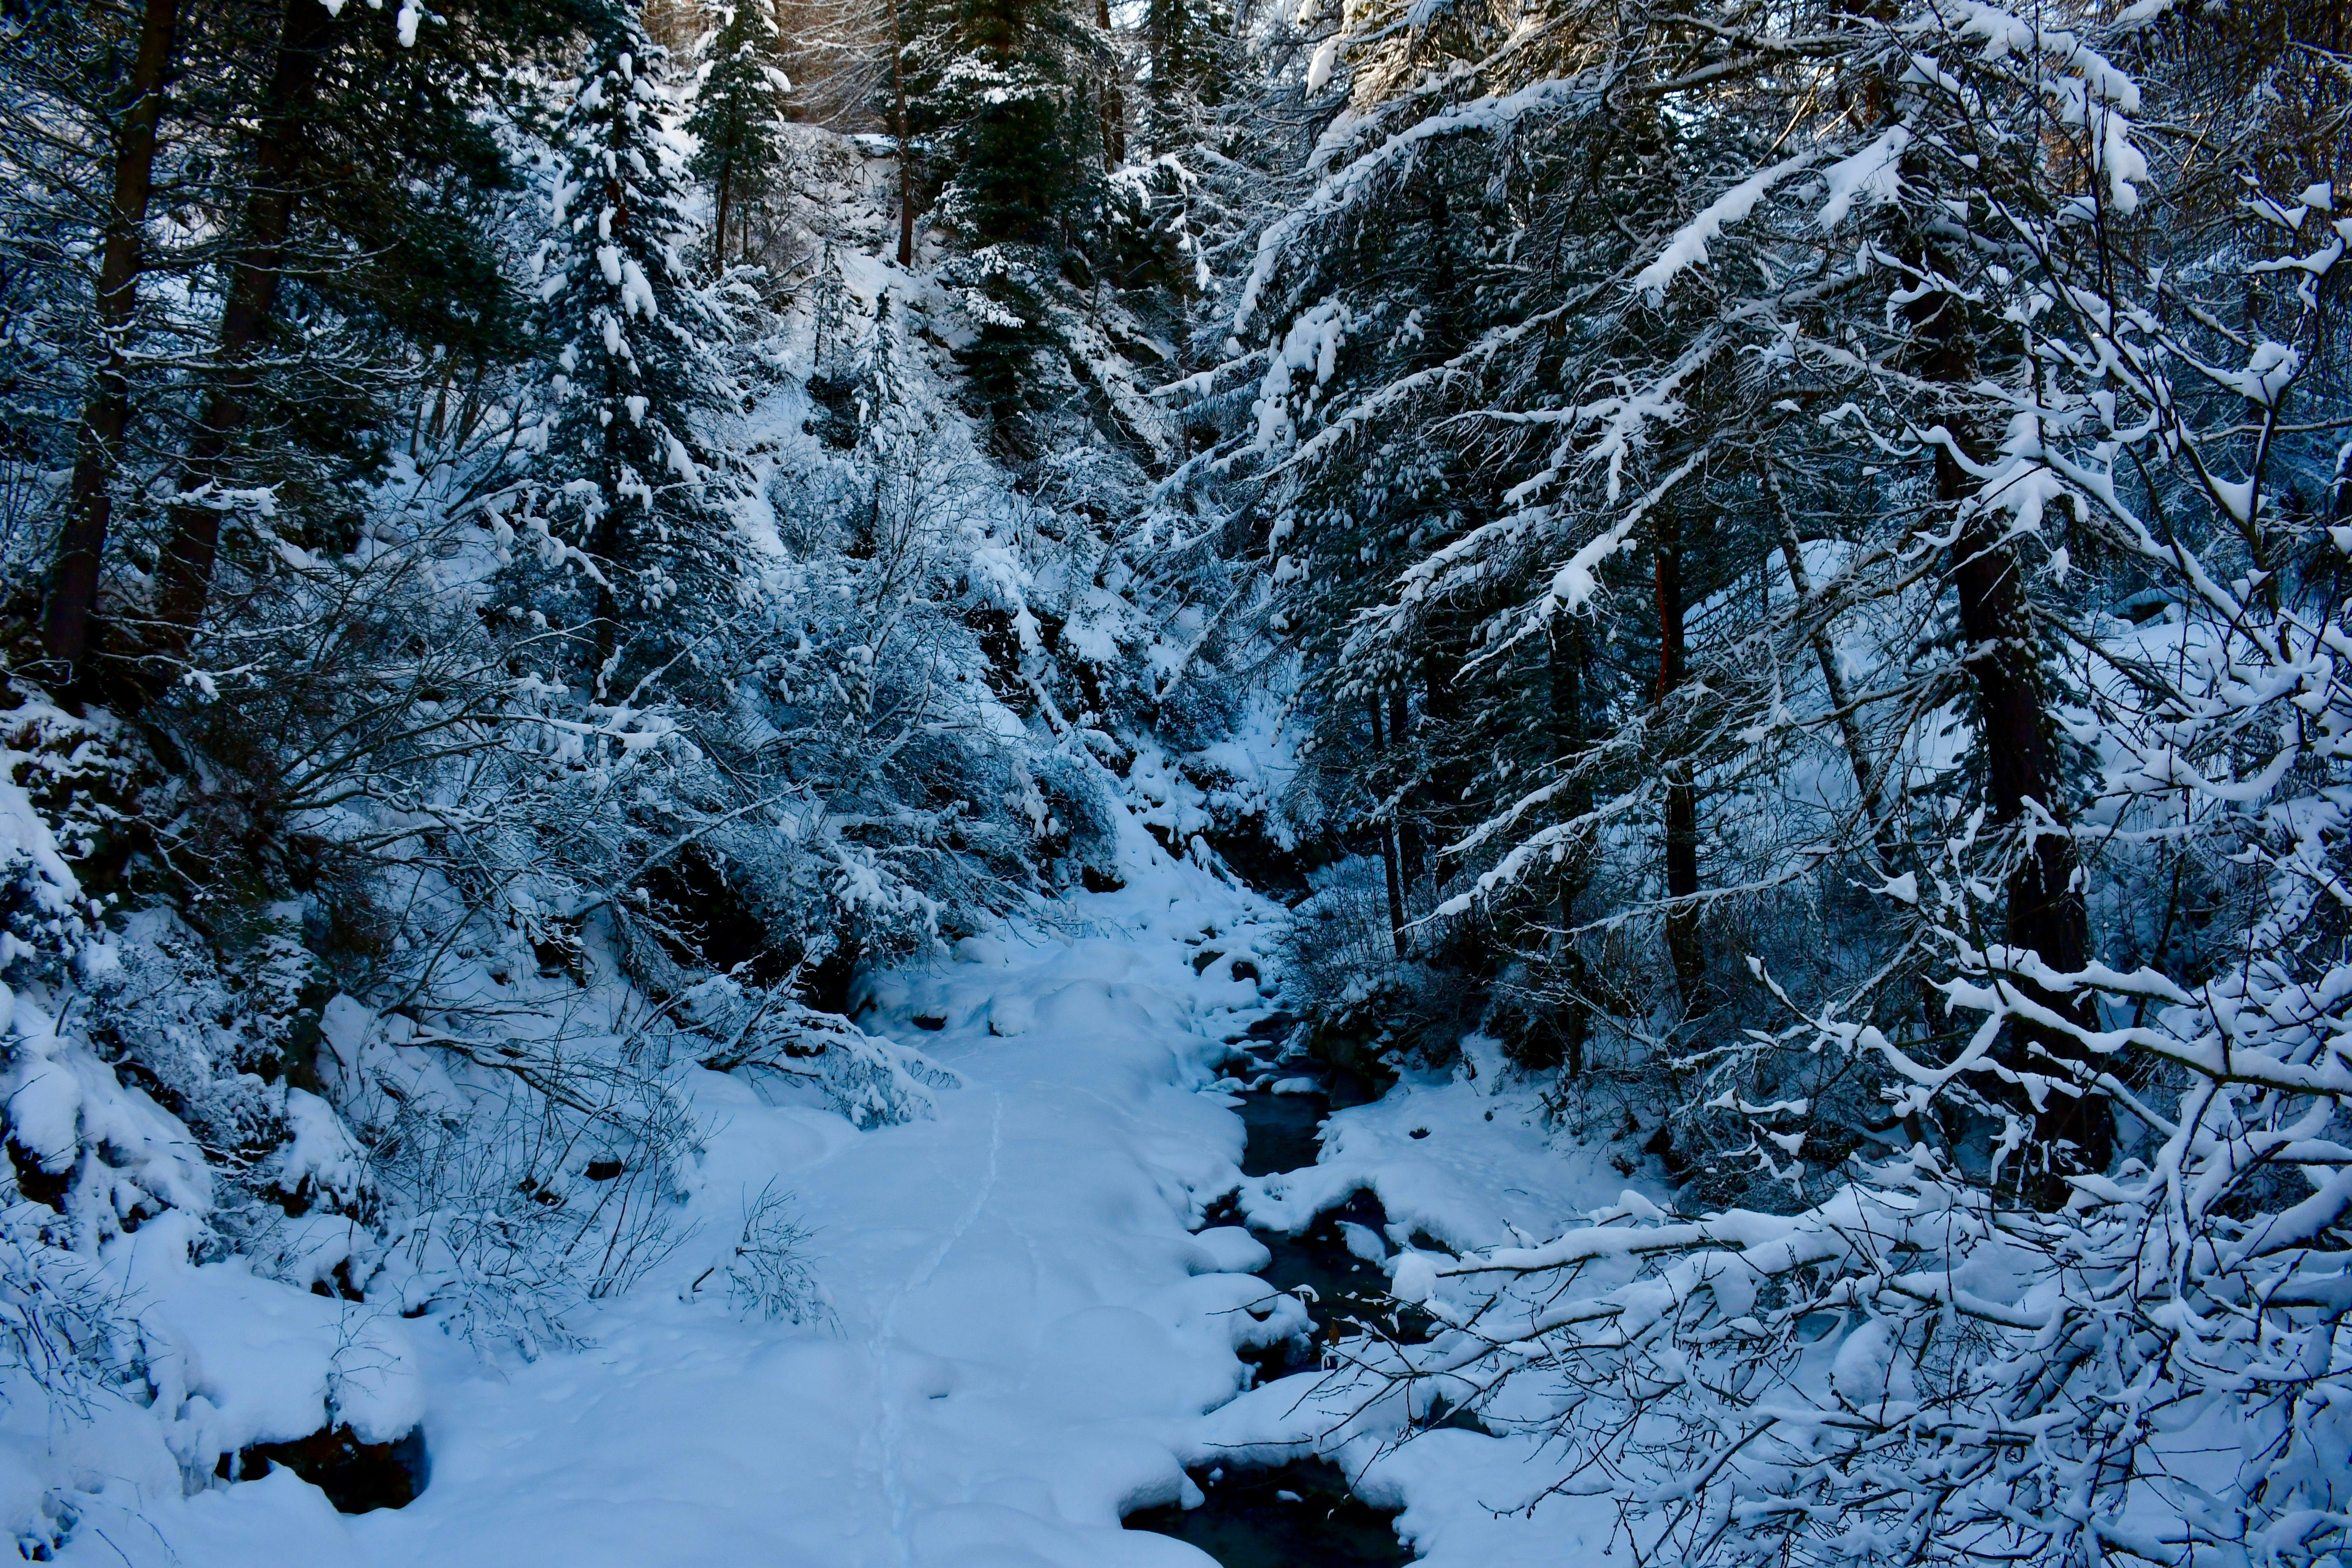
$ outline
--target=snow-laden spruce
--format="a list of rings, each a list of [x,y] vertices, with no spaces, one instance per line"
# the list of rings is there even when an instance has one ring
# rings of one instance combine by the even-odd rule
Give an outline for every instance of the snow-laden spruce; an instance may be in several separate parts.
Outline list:
[[[1225,450],[1257,468],[1277,606],[1321,658],[1319,741],[1389,753],[1368,805],[1400,957],[1434,963],[1486,918],[1524,955],[1518,994],[1572,1014],[1569,1062],[1601,1037],[1612,1072],[1675,1094],[1656,1143],[1685,1162],[1686,1215],[1632,1202],[1549,1243],[1398,1264],[1396,1289],[1448,1325],[1427,1347],[1360,1341],[1318,1408],[1391,1433],[1465,1405],[1497,1433],[1540,1433],[1556,1492],[1606,1499],[1638,1552],[1668,1561],[2331,1561],[2346,1543],[2347,1033],[2343,957],[2347,617],[2337,265],[2350,234],[2314,146],[2237,113],[2188,60],[2236,41],[2202,28],[1969,8],[1749,33],[1728,16],[1645,15],[1657,52],[1568,65],[1554,114],[1455,112],[1415,163],[1374,153],[1268,228],[1234,324],[1266,317],[1272,355],[1343,319],[1355,349],[1313,356],[1314,393],[1273,374]],[[1355,273],[1348,243],[1389,224],[1481,283],[1483,307]],[[2276,180],[2215,186],[2186,143],[2146,129],[2160,115],[2219,127],[2280,161]],[[1446,158],[1495,172],[1473,219],[1438,208]],[[1634,183],[1615,212],[1586,169],[1687,170],[1687,185]],[[1499,88],[1517,39],[1462,79],[1480,104],[1525,104]],[[1703,95],[1716,118],[1641,121],[1643,95]],[[1362,121],[1437,124],[1437,104],[1399,94]]]

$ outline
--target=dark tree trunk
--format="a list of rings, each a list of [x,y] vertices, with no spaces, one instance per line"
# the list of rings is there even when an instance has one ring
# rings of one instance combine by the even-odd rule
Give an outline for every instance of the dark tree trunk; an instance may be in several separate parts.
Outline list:
[[[1475,619],[1456,610],[1433,613],[1424,625],[1418,670],[1422,707],[1414,763],[1421,781],[1416,793],[1415,841],[1409,868],[1428,876],[1433,901],[1442,894],[1440,857],[1430,850],[1458,837],[1465,827],[1465,805],[1478,780],[1478,772],[1460,748],[1465,695],[1454,679],[1470,658]]]
[[[600,562],[601,573],[595,597],[595,626],[593,644],[596,665],[593,690],[600,697],[606,694],[618,647],[622,604],[614,585],[621,571],[620,561],[628,546],[628,532],[622,516],[621,474],[625,465],[621,426],[616,419],[604,426],[600,479],[602,510],[590,540],[590,551]],[[608,177],[604,198],[613,215],[609,230],[615,244],[624,241],[633,220],[626,187],[616,174]],[[616,111],[609,122],[614,163],[609,166],[617,169],[626,133],[623,118]],[[604,374],[615,378],[622,373],[608,355]]]
[[[1151,0],[1147,11],[1146,26],[1150,83],[1146,91],[1148,122],[1144,128],[1156,149],[1162,150],[1176,124],[1179,89],[1189,74],[1184,33],[1187,17],[1184,7],[1178,0]]]
[[[1126,111],[1123,90],[1118,76],[1118,62],[1114,56],[1112,70],[1105,77],[1101,107],[1101,124],[1106,170],[1115,171],[1124,163]],[[1112,39],[1112,25],[1108,0],[1097,0],[1097,20],[1107,44]]]
[[[43,628],[47,651],[71,673],[86,653],[100,565],[110,519],[110,481],[130,415],[126,340],[135,321],[137,279],[143,264],[143,228],[149,208],[160,121],[179,16],[179,0],[146,0],[129,87],[130,99],[118,129],[111,198],[104,236],[96,300],[101,359],[86,407],[65,525],[60,532]]]
[[[1670,506],[1655,510],[1654,572],[1660,647],[1656,700],[1662,706],[1685,678],[1686,652],[1684,619],[1683,553],[1679,518]],[[1685,760],[1666,759],[1664,816],[1664,877],[1666,896],[1675,900],[1694,899],[1699,890],[1696,792]],[[1686,1010],[1696,1011],[1705,969],[1696,910],[1683,909],[1668,914],[1664,924],[1670,962]]]
[[[1413,887],[1423,878],[1425,868],[1423,838],[1414,819],[1407,811],[1406,793],[1401,789],[1394,818],[1400,864],[1400,877],[1408,905]],[[1402,681],[1389,689],[1388,698],[1388,734],[1403,765],[1400,772],[1410,772],[1412,759],[1406,753],[1410,731],[1409,695]]]
[[[593,691],[600,699],[608,694],[608,683],[618,646],[621,605],[614,585],[620,570],[619,559],[626,545],[626,536],[621,523],[616,487],[608,477],[617,475],[622,460],[611,426],[606,428],[603,468],[609,479],[604,486],[603,510],[589,538],[590,552],[598,560],[600,575],[596,584],[593,647],[595,664]]]
[[[903,52],[907,43],[901,29],[898,0],[890,0],[887,16],[892,37],[891,81],[893,96],[893,132],[898,143],[898,264],[902,269],[912,268],[914,255],[913,156],[907,100],[903,79]]]
[[[1402,960],[1406,956],[1408,949],[1407,919],[1395,837],[1391,824],[1383,823],[1381,826],[1381,842],[1393,947],[1396,957]]]
[[[2031,832],[2034,806],[2061,827],[2067,822],[2032,615],[2019,564],[1990,512],[1976,509],[1962,521],[1952,546],[1953,577],[1965,646],[1962,661],[1975,689],[1990,811],[1994,824],[2030,838],[2005,887],[2008,945],[2032,951],[2053,971],[2080,972],[2088,955],[2087,910],[2074,879],[2078,863],[2070,835]],[[2113,1109],[2104,1097],[2073,1095],[2053,1089],[2037,1114],[2021,1089],[2010,1098],[2018,1110],[2033,1118],[2033,1139],[2044,1154],[2043,1201],[2062,1201],[2065,1191],[2056,1177],[2067,1169],[2102,1171],[2114,1154]],[[1977,367],[1957,302],[1932,295],[1934,314],[1922,322],[1931,377],[1945,385],[1964,386],[1976,380]],[[2062,1033],[2013,1020],[2005,1049],[2006,1066],[2063,1078],[2064,1062],[2096,1071],[2077,1043]],[[1937,500],[1957,509],[1974,498],[1975,482],[1948,447],[1937,448]],[[2086,1026],[2095,1021],[2085,1002],[2021,984],[2039,1004]]]
[[[1426,165],[1426,212],[1431,232],[1432,258],[1428,296],[1433,307],[1423,353],[1429,363],[1436,363],[1451,356],[1459,347],[1456,275],[1450,232],[1450,209],[1446,192],[1438,173],[1440,164],[1433,161]]]
[[[268,329],[275,306],[297,196],[296,179],[307,121],[324,59],[333,44],[336,21],[317,0],[289,0],[254,153],[254,186],[248,198],[243,237],[234,258],[215,359],[215,378],[203,419],[184,459],[178,486],[184,494],[222,476],[226,459],[251,416],[257,382],[247,357]],[[217,552],[220,511],[204,504],[173,506],[169,537],[159,568],[158,609],[167,654],[183,653],[204,615]]]
[[[725,255],[725,242],[730,206],[732,168],[723,167],[716,182],[715,195],[715,218],[713,242],[714,276],[723,274],[726,268]]]
[[[1405,957],[1407,950],[1406,913],[1397,845],[1392,822],[1384,816],[1376,823],[1384,868],[1393,948],[1398,959]],[[1373,749],[1376,754],[1387,749],[1382,731],[1381,698],[1376,692],[1371,700],[1370,715]]]
[[[2062,826],[2067,818],[2058,788],[2055,751],[2040,679],[2036,643],[2018,564],[1990,516],[1979,511],[1962,527],[1954,547],[1961,628],[1969,648],[1965,663],[1976,689],[1992,819],[2001,827],[2024,828],[2033,804]],[[2009,878],[2006,892],[2008,943],[2034,952],[2050,969],[2074,973],[2084,968],[2088,953],[2087,912],[2074,877],[2078,863],[2071,837],[2062,832],[2035,834]],[[2052,1152],[2053,1169],[2104,1170],[2113,1153],[2113,1112],[2105,1099],[2052,1092],[2036,1120],[2035,1139]],[[2035,1048],[2095,1072],[2077,1042],[2059,1032],[2012,1023],[2010,1064],[2021,1071],[2063,1072]],[[1948,453],[1938,452],[1938,499],[1955,501],[1968,493],[1966,474]],[[2087,1026],[2094,1022],[2083,1003],[2025,986],[2040,1004]],[[2071,1163],[2056,1152],[2066,1142],[2075,1146]]]
[[[1550,710],[1556,759],[1562,769],[1572,765],[1586,748],[1584,672],[1587,650],[1582,626],[1571,616],[1565,629],[1556,623],[1549,637]],[[1570,1000],[1559,1021],[1566,1069],[1571,1078],[1582,1076],[1590,1020],[1580,994],[1584,991],[1582,961],[1568,932],[1576,923],[1576,902],[1589,878],[1588,859],[1576,846],[1570,846],[1562,860],[1557,893],[1560,931],[1556,955],[1572,990],[1580,994]],[[1589,782],[1580,781],[1567,787],[1560,804],[1570,820],[1591,812],[1593,795]]]

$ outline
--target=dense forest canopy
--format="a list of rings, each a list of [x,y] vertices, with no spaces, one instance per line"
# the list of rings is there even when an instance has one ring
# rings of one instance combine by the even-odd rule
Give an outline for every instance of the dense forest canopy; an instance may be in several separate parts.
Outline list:
[[[1378,1079],[1473,1069],[1480,1051],[1673,1190],[1516,1247],[1404,1253],[1391,1287],[1434,1331],[1361,1340],[1329,1373],[1352,1407],[1541,1436],[1549,1486],[1612,1498],[1637,1550],[1664,1562],[2336,1563],[2352,1524],[2352,359],[2351,35],[2319,0],[12,0],[0,10],[0,782],[8,1023],[0,1310],[12,1399],[164,1398],[117,1261],[146,1226],[309,1292],[380,1300],[535,1356],[658,1263],[700,1133],[677,1087],[690,1066],[793,1084],[864,1128],[926,1116],[955,1075],[856,1023],[876,974],[1120,885],[1122,831],[1287,906],[1280,996],[1319,1058]],[[806,1283],[775,1225],[753,1297],[787,1311]]]

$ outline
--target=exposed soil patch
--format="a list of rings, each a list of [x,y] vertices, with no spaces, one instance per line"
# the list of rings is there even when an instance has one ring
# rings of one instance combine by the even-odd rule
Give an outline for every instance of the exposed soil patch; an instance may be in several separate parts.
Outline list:
[[[253,1479],[268,1474],[272,1464],[282,1464],[320,1489],[337,1511],[351,1514],[405,1506],[423,1491],[429,1479],[429,1462],[421,1428],[414,1428],[397,1440],[376,1443],[360,1442],[350,1426],[341,1425],[289,1442],[253,1445],[221,1458],[215,1472],[225,1479]]]

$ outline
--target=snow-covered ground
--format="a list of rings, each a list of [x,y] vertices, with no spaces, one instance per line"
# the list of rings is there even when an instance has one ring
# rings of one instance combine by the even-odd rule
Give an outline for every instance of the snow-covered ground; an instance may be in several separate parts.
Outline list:
[[[769,1102],[739,1079],[703,1073],[691,1087],[708,1137],[693,1238],[639,1287],[582,1323],[587,1350],[492,1363],[463,1342],[364,1305],[341,1306],[353,1334],[406,1335],[422,1367],[432,1482],[406,1509],[345,1517],[289,1471],[181,1497],[111,1490],[124,1514],[71,1538],[64,1560],[220,1565],[727,1563],[1094,1568],[1204,1563],[1191,1546],[1118,1524],[1125,1511],[1199,1496],[1183,1466],[1300,1451],[1328,1426],[1305,1373],[1236,1398],[1252,1375],[1234,1352],[1296,1330],[1304,1313],[1247,1274],[1265,1251],[1236,1229],[1192,1235],[1214,1202],[1234,1192],[1259,1223],[1295,1230],[1362,1184],[1380,1192],[1401,1243],[1416,1228],[1453,1245],[1509,1240],[1511,1225],[1546,1230],[1597,1189],[1591,1167],[1553,1150],[1524,1103],[1484,1077],[1414,1084],[1337,1119],[1317,1171],[1243,1181],[1243,1124],[1213,1085],[1234,1037],[1268,1009],[1276,910],[1189,865],[1171,864],[1130,826],[1129,888],[1077,900],[1074,929],[965,941],[949,962],[874,982],[865,1026],[919,1046],[962,1078],[931,1119],[862,1132],[827,1110]],[[1538,1474],[1519,1447],[1450,1431],[1375,1464],[1362,1485],[1437,1562],[1556,1561],[1569,1520],[1496,1521]],[[771,1185],[788,1192],[828,1309],[810,1325],[750,1320],[694,1281],[726,1254],[743,1210]],[[1233,978],[1245,956],[1268,981]]]

